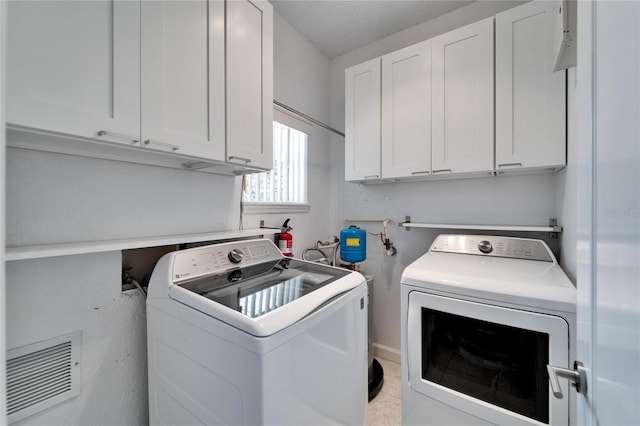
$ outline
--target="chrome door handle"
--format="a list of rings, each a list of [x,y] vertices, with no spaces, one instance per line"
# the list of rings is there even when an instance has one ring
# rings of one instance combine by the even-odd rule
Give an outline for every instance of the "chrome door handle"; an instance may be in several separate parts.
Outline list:
[[[147,139],[143,142],[145,146],[156,146],[162,148],[167,148],[174,152],[179,150],[181,148],[178,146],[174,145],[164,142]]]
[[[97,137],[101,138],[106,136],[112,138],[117,139],[121,139],[130,142],[131,144],[135,144],[139,143],[139,139],[126,135],[112,132],[105,130],[99,130],[97,133]]]
[[[377,175],[370,175],[364,176],[364,179],[368,179],[377,178],[380,176],[376,174]]]
[[[431,173],[428,171],[415,171],[410,174],[414,175],[427,174],[427,175]]]
[[[236,160],[244,162],[246,164],[250,163],[251,161],[251,159],[242,157],[234,156],[229,156],[229,161]]]
[[[520,162],[516,163],[506,163],[500,164],[499,163],[498,168],[509,167],[522,167],[522,163]]]
[[[441,173],[446,173],[444,172],[452,173],[452,169],[441,169],[437,170],[433,170],[432,174]]]
[[[554,396],[559,399],[563,399],[563,394],[558,379],[559,377],[568,379],[573,385],[578,393],[585,395],[587,394],[587,382],[586,369],[581,361],[574,361],[574,370],[548,365],[547,366],[547,370],[552,391]]]

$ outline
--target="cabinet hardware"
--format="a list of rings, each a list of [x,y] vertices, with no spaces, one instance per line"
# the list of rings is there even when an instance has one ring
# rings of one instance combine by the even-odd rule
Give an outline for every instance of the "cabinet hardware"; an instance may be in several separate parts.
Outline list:
[[[147,139],[142,143],[147,146],[155,146],[163,148],[167,148],[174,152],[179,150],[181,148],[178,146],[174,145],[164,142]]]
[[[416,171],[411,173],[413,175],[427,174],[427,175],[431,173],[428,171]]]
[[[376,174],[377,175],[370,175],[364,176],[364,179],[378,178],[380,176]]]
[[[452,169],[441,169],[437,170],[433,170],[432,174],[441,173],[452,173]]]
[[[246,164],[250,163],[251,161],[252,160],[247,158],[236,156],[229,156],[229,161],[236,160],[244,162]]]
[[[547,366],[547,370],[553,394],[556,398],[561,399],[564,397],[558,380],[559,377],[568,379],[574,386],[577,392],[584,395],[587,395],[587,382],[586,369],[581,361],[574,361],[574,370],[548,365]]]
[[[97,137],[101,138],[102,137],[108,137],[116,139],[120,139],[125,140],[131,143],[131,144],[135,144],[139,143],[139,139],[137,139],[127,135],[116,133],[105,130],[99,130],[97,133]]]
[[[499,164],[498,166],[499,168],[508,167],[522,167],[522,163],[520,162],[516,163],[507,163]]]

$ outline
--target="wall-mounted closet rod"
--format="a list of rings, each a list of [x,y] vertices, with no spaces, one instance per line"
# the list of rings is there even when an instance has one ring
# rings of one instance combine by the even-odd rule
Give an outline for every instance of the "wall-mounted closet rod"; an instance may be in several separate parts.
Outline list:
[[[286,110],[287,111],[297,115],[302,118],[309,121],[330,131],[343,137],[345,137],[344,133],[334,128],[311,117],[297,110],[274,99],[273,104],[277,106]]]

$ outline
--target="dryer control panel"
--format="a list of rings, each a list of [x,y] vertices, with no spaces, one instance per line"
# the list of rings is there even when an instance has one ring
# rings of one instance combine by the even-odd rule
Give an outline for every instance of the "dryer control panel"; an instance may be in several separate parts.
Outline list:
[[[509,237],[467,235],[448,235],[444,234],[438,236],[432,245],[430,251],[435,252],[442,252],[488,256],[551,262],[556,261],[548,246],[542,240]]]

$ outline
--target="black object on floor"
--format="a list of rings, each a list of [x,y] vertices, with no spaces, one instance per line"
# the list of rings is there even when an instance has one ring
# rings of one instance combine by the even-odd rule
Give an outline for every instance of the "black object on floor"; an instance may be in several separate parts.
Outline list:
[[[371,402],[379,393],[383,386],[384,378],[383,380],[384,373],[383,369],[381,365],[378,360],[374,358],[372,364],[372,373],[369,378],[368,389],[368,401]]]

